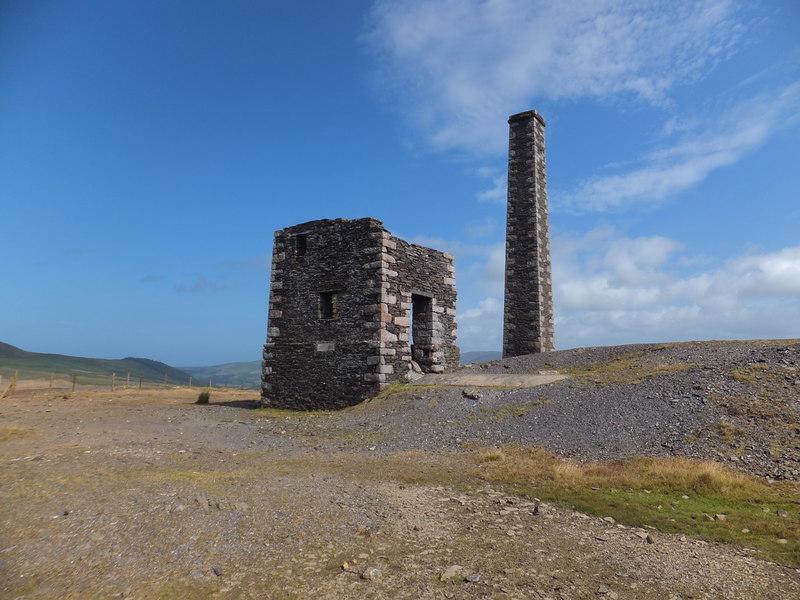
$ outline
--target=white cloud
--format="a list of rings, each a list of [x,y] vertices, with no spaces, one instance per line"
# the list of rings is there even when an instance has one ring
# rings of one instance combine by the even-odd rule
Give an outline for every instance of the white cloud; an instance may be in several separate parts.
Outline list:
[[[761,95],[741,102],[720,116],[713,118],[704,130],[687,133],[674,145],[651,153],[644,158],[644,165],[624,173],[593,178],[582,183],[577,190],[563,195],[556,194],[556,203],[575,211],[600,211],[640,204],[654,205],[662,202],[665,198],[694,186],[715,170],[733,164],[758,147],[770,136],[780,129],[793,125],[800,119],[800,82],[794,82],[773,96]],[[665,129],[674,130],[676,125],[668,123]]]
[[[477,193],[476,197],[481,202],[504,204],[507,199],[507,177],[506,172],[500,175],[496,175],[491,178],[492,182],[492,187],[481,191]]]
[[[718,266],[687,274],[680,272],[683,261],[680,255],[681,245],[662,237],[625,238],[612,230],[595,230],[584,236],[554,240],[554,292],[557,315],[557,344],[561,347],[639,342],[722,338],[797,337],[800,331],[800,247],[787,248],[774,252],[740,256]],[[587,259],[589,255],[598,256],[596,260]]]
[[[432,132],[427,139],[436,148],[465,150],[481,154],[503,151],[506,141],[504,133],[495,125],[509,114],[528,109],[531,97],[558,100],[627,94],[659,105],[673,86],[703,76],[728,55],[744,28],[734,20],[736,4],[733,0],[678,0],[638,3],[621,0],[596,0],[592,2],[548,2],[544,0],[379,0],[374,6],[367,43],[378,57],[380,81],[395,91],[393,96],[408,104],[401,107],[422,130]]]
[[[706,258],[695,262],[676,241],[660,236],[629,238],[610,228],[599,228],[582,235],[560,235],[553,239],[554,298],[556,309],[556,341],[559,348],[627,343],[707,339],[800,337],[800,247],[791,247],[772,252],[746,254],[716,265],[709,265]],[[459,343],[463,350],[500,349],[502,339],[503,247],[497,246],[461,247],[465,261],[475,261],[468,274],[459,274]]]
[[[472,222],[467,224],[466,227],[467,234],[472,238],[481,238],[489,236],[493,234],[497,231],[498,225],[494,219],[490,217],[485,217],[479,221]]]
[[[478,350],[494,350],[502,348],[503,304],[502,296],[498,297],[488,297],[481,300],[475,305],[459,311],[458,320],[458,342],[463,351]]]

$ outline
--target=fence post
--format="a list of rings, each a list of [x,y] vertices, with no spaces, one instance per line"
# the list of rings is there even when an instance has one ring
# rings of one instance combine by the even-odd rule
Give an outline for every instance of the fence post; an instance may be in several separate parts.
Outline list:
[[[75,391],[77,375],[78,374],[74,373],[72,375],[72,386],[71,391],[73,392]]]
[[[49,385],[49,389],[51,389],[53,388],[54,380],[54,373],[51,372],[50,377]]]
[[[142,388],[142,377],[140,377],[139,380],[139,384],[138,389],[141,390]]]
[[[6,391],[7,395],[10,395],[16,391],[16,387],[18,378],[18,371],[19,370],[15,371],[14,375],[11,380],[8,390]]]
[[[168,377],[167,373],[165,373],[164,380],[164,386],[165,388],[168,387]]]
[[[128,371],[127,375],[127,379],[126,388],[130,388],[130,374]]]
[[[192,376],[189,377],[189,382],[188,386],[191,390],[192,386]]]
[[[111,390],[114,391],[115,391],[115,372],[112,372],[111,386]]]

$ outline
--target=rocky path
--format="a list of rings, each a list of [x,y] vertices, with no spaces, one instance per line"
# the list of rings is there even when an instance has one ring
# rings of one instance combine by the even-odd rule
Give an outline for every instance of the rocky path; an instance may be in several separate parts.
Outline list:
[[[0,597],[20,599],[163,598],[299,598],[595,599],[800,598],[799,571],[756,559],[750,551],[620,525],[465,480],[458,451],[394,448],[386,443],[392,433],[364,430],[365,412],[352,411],[303,419],[247,409],[252,393],[213,394],[211,407],[194,406],[192,392],[178,390],[152,394],[83,392],[66,398],[46,393],[22,393],[0,402]],[[388,405],[378,405],[380,415],[389,411]]]

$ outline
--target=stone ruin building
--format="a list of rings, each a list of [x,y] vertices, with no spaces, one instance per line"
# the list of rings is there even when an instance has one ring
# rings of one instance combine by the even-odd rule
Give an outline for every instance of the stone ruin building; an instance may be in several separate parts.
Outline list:
[[[274,240],[267,340],[263,348],[262,405],[306,410],[343,408],[375,395],[388,384],[406,379],[412,371],[436,373],[459,366],[459,355],[455,334],[456,298],[454,256],[392,237],[377,218],[315,220],[277,231]],[[503,351],[504,358],[554,350],[554,327],[545,161],[544,120],[536,111],[529,111],[510,116]]]
[[[315,220],[275,232],[269,304],[268,335],[263,354],[262,405],[306,410],[343,408],[373,396],[390,383],[406,379],[411,371],[438,373],[459,365],[459,351],[456,345],[456,297],[454,256],[404,241],[391,235],[377,218]]]
[[[503,357],[510,357],[554,350],[554,321],[546,180],[544,121],[535,110],[512,115],[509,119],[509,149],[504,313],[503,344]]]

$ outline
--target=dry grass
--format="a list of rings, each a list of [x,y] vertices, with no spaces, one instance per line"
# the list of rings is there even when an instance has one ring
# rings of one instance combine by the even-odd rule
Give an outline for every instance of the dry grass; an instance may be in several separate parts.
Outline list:
[[[755,547],[774,560],[791,565],[800,565],[800,485],[795,483],[769,484],[760,479],[733,471],[717,463],[675,458],[636,458],[608,463],[584,463],[562,459],[543,449],[507,447],[478,450],[472,456],[474,472],[482,479],[509,486],[514,491],[563,504],[591,514],[612,516],[620,522],[638,526],[652,526],[666,532],[678,532],[700,538]]]
[[[0,428],[0,442],[5,442],[10,440],[16,438],[32,434],[33,432],[32,430],[13,426],[4,426]]]
[[[647,358],[648,350],[623,354],[608,361],[591,363],[587,365],[566,369],[563,373],[576,377],[590,380],[599,384],[624,383],[640,383],[650,377],[688,370],[696,367],[696,365],[680,363],[662,364],[652,362]]]
[[[480,460],[491,465],[486,468],[493,479],[500,479],[512,483],[548,482],[567,492],[575,492],[596,487],[667,489],[676,489],[692,491],[699,493],[713,492],[721,494],[745,493],[756,495],[768,492],[772,489],[753,477],[732,471],[717,463],[695,461],[677,458],[637,458],[609,463],[583,463],[562,459],[543,449],[505,447],[479,451]]]
[[[767,370],[765,365],[761,364],[755,364],[735,369],[728,374],[731,378],[739,382],[747,385],[754,386],[763,378]]]

